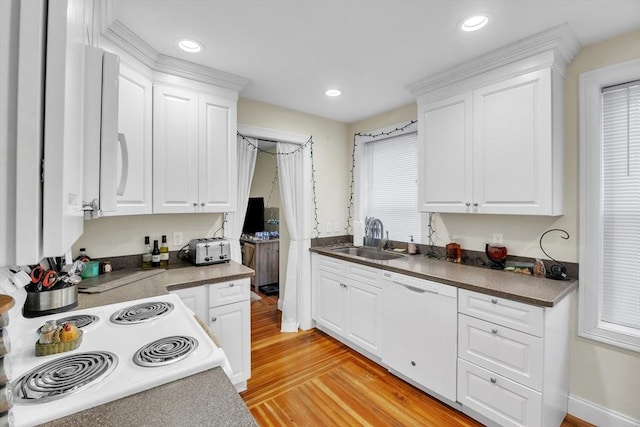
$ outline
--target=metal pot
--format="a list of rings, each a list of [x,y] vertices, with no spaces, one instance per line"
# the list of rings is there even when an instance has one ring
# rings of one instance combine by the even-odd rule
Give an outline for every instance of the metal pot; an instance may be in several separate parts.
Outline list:
[[[30,318],[63,312],[73,309],[77,306],[78,290],[77,283],[63,287],[39,292],[27,292],[27,297],[23,309],[23,316]]]

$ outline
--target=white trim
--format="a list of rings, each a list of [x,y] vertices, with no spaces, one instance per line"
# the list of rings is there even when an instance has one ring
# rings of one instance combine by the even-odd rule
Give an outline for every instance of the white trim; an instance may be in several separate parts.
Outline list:
[[[580,228],[579,273],[581,284],[579,288],[578,331],[579,336],[634,351],[640,351],[640,337],[618,332],[615,326],[601,321],[601,303],[600,299],[602,282],[602,249],[601,208],[600,204],[601,192],[600,174],[592,172],[600,170],[601,124],[601,92],[603,87],[638,79],[640,75],[640,58],[630,61],[580,74],[579,79],[579,120],[580,132],[579,147],[580,157],[579,161],[580,179]]]
[[[567,23],[549,29],[486,54],[440,73],[411,84],[405,87],[416,96],[458,84],[475,77],[490,76],[486,73],[518,62],[522,62],[521,66],[528,67],[532,70],[554,66],[564,77],[566,66],[571,61],[581,46]]]
[[[640,427],[640,420],[635,419],[603,407],[580,397],[570,394],[568,405],[568,413],[582,420],[597,426],[618,427]]]
[[[243,124],[238,124],[237,129],[239,133],[246,137],[250,137],[258,139],[266,139],[266,140],[282,142],[298,144],[304,144],[308,141],[310,137],[306,135],[299,134],[273,129]]]

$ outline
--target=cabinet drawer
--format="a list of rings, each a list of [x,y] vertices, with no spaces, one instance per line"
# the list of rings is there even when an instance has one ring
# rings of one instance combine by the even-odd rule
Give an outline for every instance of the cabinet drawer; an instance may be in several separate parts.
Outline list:
[[[543,320],[544,312],[543,308],[522,303],[502,298],[461,289],[459,292],[458,308],[459,312],[471,316],[514,329],[534,335],[539,337],[543,337]]]
[[[358,264],[350,263],[346,263],[346,277],[353,279],[358,280],[365,283],[379,287],[378,280],[379,275],[382,271],[380,270]]]
[[[541,338],[505,327],[464,315],[460,314],[458,320],[459,331],[458,340],[458,353],[459,357],[537,390],[542,390],[543,343]]]
[[[463,405],[485,416],[503,426],[541,426],[542,398],[541,393],[458,358],[458,385],[457,389],[458,401]]]
[[[345,262],[337,259],[324,256],[318,256],[317,258],[318,262],[318,266],[321,270],[343,276],[345,275]]]
[[[215,307],[249,299],[250,297],[250,291],[249,278],[245,279],[209,284],[209,307]]]

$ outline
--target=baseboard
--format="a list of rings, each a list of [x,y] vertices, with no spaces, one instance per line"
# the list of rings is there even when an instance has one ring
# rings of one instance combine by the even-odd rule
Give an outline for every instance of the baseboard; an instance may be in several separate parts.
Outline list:
[[[574,416],[597,426],[618,427],[640,427],[640,421],[616,412],[574,395],[569,395],[568,412]]]

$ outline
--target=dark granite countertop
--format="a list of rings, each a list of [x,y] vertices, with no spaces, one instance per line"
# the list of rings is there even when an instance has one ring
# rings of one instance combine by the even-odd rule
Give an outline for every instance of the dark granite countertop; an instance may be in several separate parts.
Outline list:
[[[323,255],[406,275],[437,282],[534,305],[544,307],[552,307],[578,286],[578,280],[560,281],[498,270],[454,263],[428,258],[422,255],[407,255],[402,258],[385,261],[372,260],[350,255],[334,252],[335,247],[312,247],[310,251]]]
[[[188,377],[46,423],[45,426],[83,427],[88,426],[156,426],[160,425],[201,426],[205,425],[228,426],[257,426],[255,420],[222,369],[214,368]],[[254,276],[254,271],[235,262],[230,262],[211,266],[170,268],[159,274],[100,293],[90,294],[78,294],[78,309],[87,308],[166,294],[171,290],[186,288],[205,284]],[[102,280],[108,280],[108,274]]]

